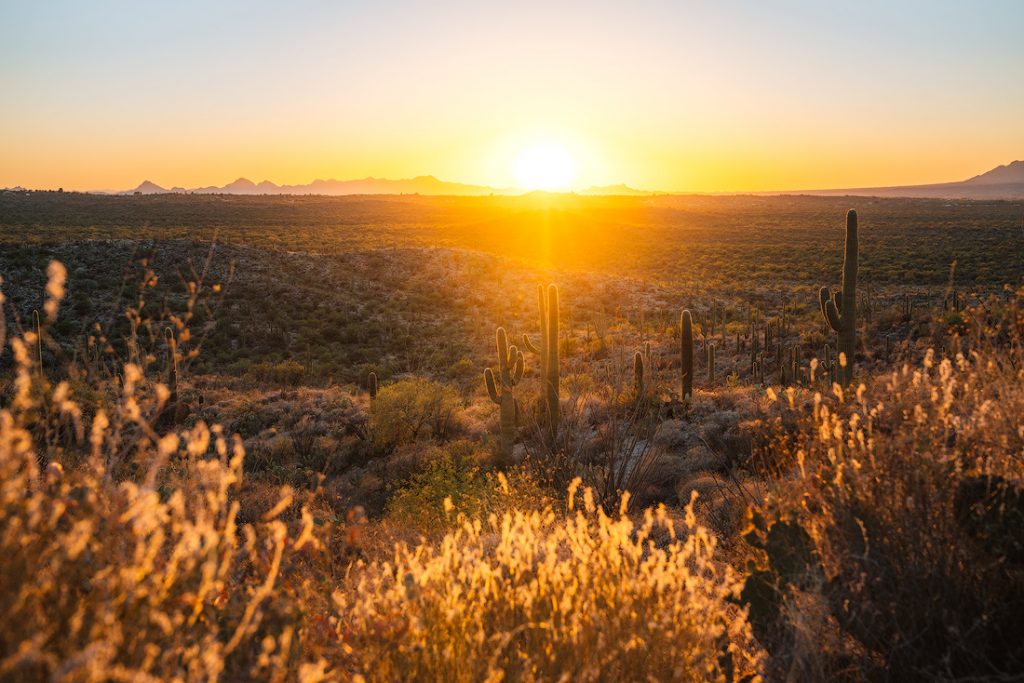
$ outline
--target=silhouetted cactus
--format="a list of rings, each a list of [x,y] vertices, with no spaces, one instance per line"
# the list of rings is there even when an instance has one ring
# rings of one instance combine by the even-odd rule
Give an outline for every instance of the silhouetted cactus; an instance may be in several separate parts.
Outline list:
[[[559,388],[560,376],[558,342],[559,338],[559,307],[557,286],[553,284],[548,286],[546,294],[543,286],[538,286],[538,300],[540,312],[540,325],[541,333],[538,347],[531,343],[527,335],[523,335],[524,346],[533,353],[540,355],[540,374],[549,431],[552,438],[557,434],[559,419]]]
[[[693,348],[692,317],[689,310],[683,310],[680,319],[680,353],[681,375],[681,399],[685,401],[692,396],[693,372]]]
[[[368,392],[371,399],[376,399],[378,391],[378,380],[377,376],[375,372],[370,372],[368,379]]]
[[[791,588],[802,588],[820,583],[823,577],[820,560],[812,539],[796,521],[777,521],[769,525],[759,513],[752,511],[750,524],[743,537],[749,544],[763,553],[761,563],[751,562],[748,566],[749,572],[739,597],[739,602],[748,606],[748,618],[755,636],[769,650],[787,640],[779,629],[787,626],[781,618],[784,599]]]
[[[502,463],[507,464],[512,461],[516,426],[516,406],[513,389],[521,380],[524,369],[524,356],[514,345],[509,347],[505,329],[500,327],[496,330],[496,348],[498,359],[498,381],[489,367],[484,370],[485,385],[492,401],[499,406],[499,417],[500,431],[499,454]]]
[[[842,278],[842,295],[838,296],[826,287],[822,287],[819,292],[819,301],[823,316],[830,326],[838,335],[837,351],[845,360],[845,367],[841,362],[837,373],[839,382],[845,386],[852,382],[854,358],[856,343],[856,310],[857,306],[856,283],[858,264],[857,213],[851,209],[847,215],[846,237]]]

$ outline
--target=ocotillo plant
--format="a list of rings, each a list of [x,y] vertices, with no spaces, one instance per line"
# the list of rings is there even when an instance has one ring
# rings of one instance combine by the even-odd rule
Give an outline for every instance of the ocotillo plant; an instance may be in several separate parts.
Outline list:
[[[538,285],[538,300],[540,312],[540,333],[539,347],[531,343],[527,335],[523,335],[524,346],[532,352],[540,356],[540,371],[542,390],[548,422],[549,432],[552,438],[557,434],[559,419],[559,352],[558,348],[559,336],[559,307],[557,286],[553,284],[548,286],[546,294],[543,285]]]
[[[492,401],[499,406],[499,417],[500,431],[499,454],[501,462],[505,464],[511,463],[514,445],[516,424],[516,406],[513,390],[522,377],[524,369],[524,356],[514,345],[509,347],[505,329],[500,327],[496,330],[496,346],[499,372],[497,382],[490,367],[484,370],[485,385]]]
[[[819,301],[823,315],[830,326],[838,335],[837,352],[845,357],[845,366],[841,363],[837,373],[840,384],[847,385],[852,381],[854,358],[856,343],[856,310],[857,306],[856,285],[858,259],[857,214],[851,209],[847,215],[845,249],[842,276],[842,293],[840,298],[834,293],[830,294],[829,288],[823,286],[819,292]]]
[[[693,371],[693,348],[692,317],[689,310],[683,310],[680,319],[680,352],[681,374],[681,397],[684,401],[692,397]]]

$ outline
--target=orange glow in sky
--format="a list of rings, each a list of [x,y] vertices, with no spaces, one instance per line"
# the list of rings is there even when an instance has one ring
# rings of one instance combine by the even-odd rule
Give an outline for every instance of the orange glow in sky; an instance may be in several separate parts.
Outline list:
[[[690,2],[551,2],[484,3],[456,0],[357,3],[248,1],[155,3],[54,1],[11,3],[0,20],[0,186],[127,190],[146,178],[166,187],[220,185],[239,177],[299,185],[317,178],[408,177],[422,175],[501,188],[576,189],[622,183],[638,188],[669,191],[733,191],[875,186],[960,180],[1024,155],[1024,40],[1024,3],[1007,0],[977,4],[947,0],[836,2],[817,0]]]

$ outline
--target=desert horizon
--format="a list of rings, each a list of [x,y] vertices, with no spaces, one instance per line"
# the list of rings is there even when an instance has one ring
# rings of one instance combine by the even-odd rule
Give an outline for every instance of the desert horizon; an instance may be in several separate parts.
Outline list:
[[[540,192],[605,196],[644,196],[701,194],[716,195],[762,195],[785,194],[953,198],[1018,199],[1024,197],[1024,161],[1015,160],[963,180],[929,184],[915,184],[889,187],[780,189],[739,192],[697,192],[638,189],[622,183],[578,189],[553,190],[549,189],[498,188],[441,180],[431,175],[405,179],[393,179],[368,177],[348,180],[318,179],[306,184],[280,185],[266,179],[256,184],[244,176],[222,186],[187,188],[176,185],[167,188],[147,180],[129,190],[68,190],[96,194],[228,194],[251,195],[320,195],[331,196],[360,195],[419,194],[437,196],[519,195]],[[0,189],[10,191],[48,191],[44,189],[16,186]]]

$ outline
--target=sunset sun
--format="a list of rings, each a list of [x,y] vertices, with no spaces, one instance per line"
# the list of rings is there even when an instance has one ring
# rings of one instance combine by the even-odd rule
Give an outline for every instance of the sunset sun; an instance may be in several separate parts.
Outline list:
[[[525,190],[563,191],[570,189],[577,176],[577,166],[576,161],[569,151],[562,145],[549,143],[531,145],[522,150],[516,158],[516,178],[518,186]]]

